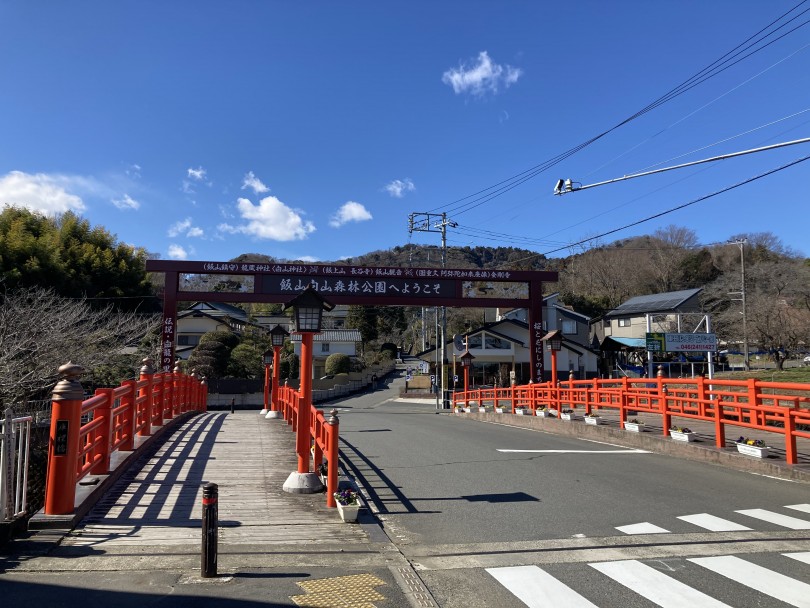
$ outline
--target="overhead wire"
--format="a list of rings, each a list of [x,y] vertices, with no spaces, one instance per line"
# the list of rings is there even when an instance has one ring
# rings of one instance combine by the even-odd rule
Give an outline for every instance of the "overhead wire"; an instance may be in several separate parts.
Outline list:
[[[740,44],[686,80],[640,110],[597,135],[546,161],[488,187],[434,209],[432,212],[444,209],[457,215],[470,211],[515,188],[549,169],[610,133],[706,81],[767,47],[807,24],[810,20],[805,21],[782,35],[721,68],[725,64],[755,46],[810,10],[806,9],[766,35],[750,44],[750,41],[769,29],[808,1],[802,1]],[[736,53],[734,52],[747,44],[746,48]]]
[[[644,218],[576,242],[570,243],[563,247],[532,255],[515,261],[516,262],[524,261],[539,256],[547,256],[554,253],[616,233],[677,211],[735,189],[784,170],[801,163],[810,160],[810,154],[780,166],[721,189],[688,202]]]

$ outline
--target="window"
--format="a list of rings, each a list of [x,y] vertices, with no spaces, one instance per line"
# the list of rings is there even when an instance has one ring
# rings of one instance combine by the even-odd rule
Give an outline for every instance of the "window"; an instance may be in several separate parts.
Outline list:
[[[619,318],[618,321],[618,326],[621,327],[630,327],[631,325],[631,319],[629,318]]]
[[[178,346],[194,346],[198,345],[200,340],[200,336],[196,335],[178,335]]]
[[[326,352],[330,352],[330,344],[328,343],[322,343],[321,346],[321,352],[326,353]]]
[[[489,335],[487,334],[485,337],[485,349],[510,349],[510,345],[507,341],[495,336]]]
[[[570,335],[575,335],[578,333],[576,321],[570,320],[562,320],[562,328],[563,334]]]

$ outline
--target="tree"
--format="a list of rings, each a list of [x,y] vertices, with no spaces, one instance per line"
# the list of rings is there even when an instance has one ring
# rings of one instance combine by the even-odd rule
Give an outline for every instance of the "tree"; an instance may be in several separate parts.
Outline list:
[[[349,373],[351,370],[351,360],[348,355],[341,353],[334,353],[327,358],[325,364],[325,370],[328,375],[335,375],[345,373]]]
[[[227,375],[238,378],[246,378],[251,379],[258,378],[262,378],[264,373],[264,366],[262,361],[262,357],[265,350],[256,344],[248,342],[242,342],[232,349],[227,366]]]
[[[91,228],[89,222],[70,212],[52,219],[22,208],[8,207],[0,214],[0,273],[9,289],[47,284],[58,296],[115,300],[116,308],[145,310],[147,304],[154,311],[157,304],[145,271],[146,251],[120,243],[102,227]]]
[[[216,331],[204,334],[201,338],[199,343],[193,350],[189,359],[189,365],[197,374],[210,378],[221,378],[226,376],[231,352],[239,344],[239,338],[234,333],[227,331]]]
[[[365,306],[351,305],[348,310],[346,320],[347,327],[359,330],[364,345],[377,339],[378,335],[377,323],[378,307],[374,306]]]
[[[89,372],[116,359],[126,347],[137,347],[141,339],[161,322],[157,315],[141,315],[131,312],[117,312],[110,307],[95,310],[83,299],[66,299],[58,296],[51,290],[38,287],[11,289],[0,301],[0,406],[4,407],[33,398],[46,398],[56,382],[58,368],[69,360],[74,360]],[[132,379],[140,366],[138,362],[146,353],[140,353],[133,356],[136,364],[127,375]]]

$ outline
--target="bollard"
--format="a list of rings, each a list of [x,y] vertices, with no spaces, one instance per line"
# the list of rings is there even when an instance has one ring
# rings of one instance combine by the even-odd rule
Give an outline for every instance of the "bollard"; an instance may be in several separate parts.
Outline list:
[[[210,482],[203,485],[202,510],[202,539],[201,562],[201,578],[217,577],[217,552],[218,530],[218,485]]]

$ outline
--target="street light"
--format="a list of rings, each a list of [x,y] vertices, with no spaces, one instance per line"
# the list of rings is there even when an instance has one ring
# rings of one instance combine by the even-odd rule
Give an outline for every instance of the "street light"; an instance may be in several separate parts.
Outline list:
[[[460,361],[464,371],[464,379],[465,407],[469,407],[468,395],[469,385],[469,372],[472,366],[472,362],[475,357],[469,352],[467,347],[460,357]]]
[[[326,300],[310,285],[300,294],[284,305],[283,310],[294,308],[295,332],[301,334],[301,354],[299,400],[296,435],[296,450],[298,457],[298,469],[289,476],[283,487],[284,491],[292,493],[316,493],[322,490],[323,486],[318,477],[309,470],[311,441],[310,430],[310,411],[312,404],[312,378],[313,334],[321,332],[322,313],[333,309],[334,305]],[[333,467],[337,463],[330,463]]]
[[[552,380],[552,386],[557,386],[557,352],[561,350],[562,346],[562,332],[559,330],[553,330],[545,335],[541,340],[542,341],[546,342],[547,348],[551,353]]]
[[[265,365],[264,410],[266,414],[266,418],[271,419],[279,418],[281,414],[277,406],[278,398],[278,388],[280,380],[280,351],[284,344],[285,340],[290,334],[278,324],[270,332],[272,349],[265,352],[263,356],[263,361]],[[269,374],[269,367],[272,363],[273,377],[271,386]],[[270,399],[268,408],[268,396]]]

